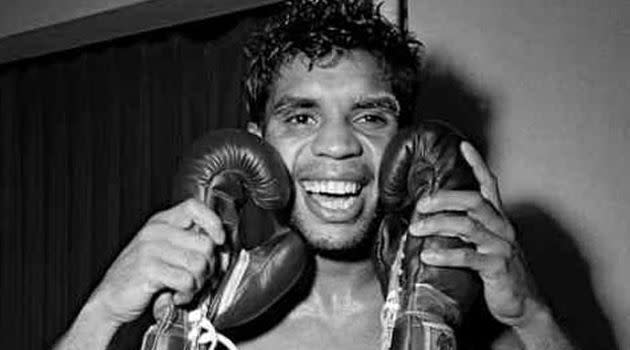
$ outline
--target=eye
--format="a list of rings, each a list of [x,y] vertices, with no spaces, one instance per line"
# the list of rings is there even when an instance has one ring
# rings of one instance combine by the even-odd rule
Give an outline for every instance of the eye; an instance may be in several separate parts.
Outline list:
[[[301,125],[311,125],[316,123],[316,119],[312,115],[304,113],[298,113],[289,116],[284,119],[285,123]]]
[[[385,126],[389,124],[389,119],[388,117],[378,113],[366,113],[358,116],[354,119],[354,122],[363,126],[374,127],[380,127]]]

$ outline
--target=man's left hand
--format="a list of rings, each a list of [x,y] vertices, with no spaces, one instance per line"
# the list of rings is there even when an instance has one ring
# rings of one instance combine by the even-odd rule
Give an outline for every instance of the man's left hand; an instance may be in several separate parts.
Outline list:
[[[535,296],[535,289],[525,266],[525,262],[515,240],[515,231],[503,211],[496,178],[490,171],[480,155],[468,142],[462,142],[461,149],[464,157],[470,165],[480,185],[480,191],[457,191],[441,190],[433,195],[419,200],[416,206],[416,213],[421,215],[414,215],[409,230],[412,235],[424,237],[434,235],[459,237],[466,242],[473,243],[474,247],[466,248],[431,250],[424,250],[420,256],[425,264],[447,267],[467,267],[477,271],[483,282],[485,299],[491,313],[498,321],[510,326],[517,327],[526,324],[540,305]],[[464,213],[466,215],[449,213],[454,211]]]

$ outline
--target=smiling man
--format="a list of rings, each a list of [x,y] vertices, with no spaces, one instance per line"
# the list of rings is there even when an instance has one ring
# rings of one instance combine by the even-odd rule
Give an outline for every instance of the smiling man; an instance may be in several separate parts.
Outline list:
[[[252,118],[248,131],[260,135],[279,152],[294,181],[295,199],[291,215],[293,225],[307,241],[315,255],[312,281],[302,295],[286,305],[282,317],[271,317],[269,322],[238,344],[241,349],[378,349],[381,331],[380,316],[383,300],[374,266],[370,257],[378,223],[378,174],[385,147],[399,129],[411,123],[421,64],[422,45],[408,33],[402,32],[383,18],[371,1],[333,0],[304,0],[290,3],[286,10],[253,37],[246,49],[252,64],[246,80],[248,108]],[[495,179],[475,150],[467,143],[460,149],[474,171],[481,191],[442,191],[416,204],[416,211],[426,218],[422,223],[412,222],[410,233],[417,236],[443,235],[455,232],[466,241],[476,243],[474,248],[430,251],[422,254],[422,261],[428,265],[461,267],[476,271],[482,281],[485,301],[490,312],[509,332],[494,345],[503,349],[571,349],[570,345],[554,321],[548,308],[536,297],[517,247],[513,228],[503,213]],[[191,199],[153,216],[113,264],[69,331],[57,346],[62,349],[97,349],[106,347],[117,328],[141,315],[155,295],[167,289],[174,293],[173,301],[179,306],[188,303],[211,271],[210,262],[216,246],[224,243],[225,237],[219,217],[197,200]],[[454,210],[468,213],[464,216],[430,215]],[[193,223],[204,229],[207,235],[189,229]]]
[[[241,345],[245,348],[356,349],[379,348],[381,300],[374,269],[369,256],[379,218],[377,214],[378,187],[376,181],[385,147],[399,129],[409,124],[416,114],[413,109],[421,66],[422,45],[408,33],[399,31],[385,20],[371,1],[297,1],[252,39],[248,47],[252,65],[247,79],[249,110],[254,120],[248,129],[262,136],[278,150],[293,176],[296,192],[292,216],[294,224],[316,252],[316,265],[314,281],[305,298],[269,331]],[[554,322],[548,309],[536,296],[517,248],[512,227],[503,214],[496,181],[477,152],[467,143],[461,149],[480,182],[481,192],[444,191],[417,205],[416,211],[426,214],[457,210],[469,213],[464,219],[437,214],[424,221],[424,226],[413,222],[409,232],[418,236],[442,235],[454,231],[467,241],[477,243],[476,249],[432,251],[423,255],[423,262],[439,266],[468,267],[478,272],[484,284],[484,295],[491,314],[510,331],[495,343],[496,347],[535,349],[569,349],[570,345]]]
[[[279,151],[293,176],[296,186],[296,196],[292,219],[308,241],[322,253],[351,249],[367,240],[370,224],[374,221],[377,198],[376,182],[380,161],[386,144],[397,130],[399,109],[397,101],[388,82],[382,79],[377,60],[367,52],[358,50],[333,52],[309,69],[309,60],[302,55],[297,56],[292,62],[282,67],[277,80],[272,86],[267,109],[264,129],[265,139]]]
[[[265,107],[264,123],[250,125],[250,131],[260,134],[278,150],[293,177],[296,191],[291,220],[316,252],[316,271],[312,289],[291,314],[270,332],[251,342],[241,345],[243,349],[306,348],[364,349],[377,347],[380,333],[380,307],[382,303],[378,282],[369,256],[374,230],[378,197],[377,176],[384,148],[398,128],[399,105],[388,80],[384,79],[379,60],[365,50],[332,50],[311,65],[311,59],[300,53],[278,70],[278,78],[270,85],[268,102]]]

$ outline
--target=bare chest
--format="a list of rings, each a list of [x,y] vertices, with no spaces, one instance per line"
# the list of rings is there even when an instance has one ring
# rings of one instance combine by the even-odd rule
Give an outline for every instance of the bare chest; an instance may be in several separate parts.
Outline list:
[[[324,319],[315,317],[307,316],[288,317],[275,327],[259,337],[238,345],[240,350],[293,349],[307,350],[312,349],[378,349],[380,333],[380,327],[378,309],[373,309],[346,317]]]

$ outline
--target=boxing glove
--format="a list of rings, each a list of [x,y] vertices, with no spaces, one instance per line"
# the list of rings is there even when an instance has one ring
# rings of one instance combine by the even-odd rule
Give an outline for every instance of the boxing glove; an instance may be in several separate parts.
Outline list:
[[[425,350],[442,349],[456,349],[456,341],[453,329],[461,322],[462,316],[469,308],[479,293],[481,286],[480,278],[471,270],[460,268],[446,268],[426,265],[419,260],[421,251],[428,248],[442,249],[462,247],[468,245],[458,238],[437,236],[426,237],[413,237],[408,232],[408,226],[413,216],[421,214],[415,212],[415,206],[418,200],[441,189],[456,190],[478,190],[478,184],[472,170],[460,153],[460,145],[464,138],[448,125],[435,121],[427,121],[400,131],[387,146],[379,174],[379,201],[384,214],[375,245],[375,267],[386,299],[382,312],[383,333],[381,341],[383,349],[421,349]]]
[[[216,336],[215,331],[234,327],[250,321],[264,312],[293,286],[299,278],[307,263],[306,246],[298,234],[283,226],[257,240],[263,242],[250,249],[245,249],[259,232],[243,232],[239,230],[240,212],[246,202],[250,201],[257,207],[274,212],[279,224],[283,221],[282,215],[288,207],[292,194],[292,182],[281,158],[274,148],[258,137],[244,131],[227,129],[211,132],[194,144],[190,153],[183,159],[181,168],[176,178],[174,198],[178,200],[194,197],[202,201],[221,218],[227,239],[216,256],[218,268],[207,281],[189,310],[169,306],[157,322],[145,335],[142,349],[208,349],[208,337]]]

